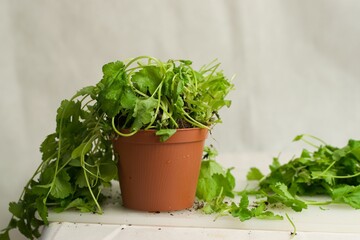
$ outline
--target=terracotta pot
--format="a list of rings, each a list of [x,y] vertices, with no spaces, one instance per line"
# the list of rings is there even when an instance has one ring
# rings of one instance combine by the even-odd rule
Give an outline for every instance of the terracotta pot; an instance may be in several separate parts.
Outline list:
[[[130,137],[119,137],[113,142],[115,150],[119,156],[118,169],[120,185],[122,195],[123,205],[128,208],[145,211],[166,211],[179,210],[191,207],[194,201],[197,183],[203,151],[204,143],[208,133],[207,129],[191,128],[186,129],[178,129],[176,133],[165,142],[160,142],[154,130],[143,130]]]

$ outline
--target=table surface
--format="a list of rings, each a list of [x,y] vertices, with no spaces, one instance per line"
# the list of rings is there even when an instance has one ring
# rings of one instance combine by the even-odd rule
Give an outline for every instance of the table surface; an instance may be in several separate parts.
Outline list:
[[[61,213],[49,213],[50,226],[44,230],[42,239],[80,239],[84,238],[88,239],[158,239],[232,239],[236,237],[240,239],[354,239],[360,239],[360,211],[354,209],[347,206],[338,204],[323,206],[311,206],[301,212],[295,212],[290,209],[278,209],[274,212],[283,215],[287,214],[296,226],[297,236],[291,235],[294,230],[289,221],[284,216],[284,220],[265,220],[253,219],[243,222],[235,218],[227,216],[206,215],[192,208],[180,211],[155,213],[135,211],[122,207],[119,187],[116,181],[109,192],[111,196],[103,206],[104,213],[102,215],[89,213],[82,213],[75,211],[68,211]],[[219,156],[218,161],[226,167],[235,166],[233,173],[237,180],[237,189],[244,189],[249,183],[245,180],[246,173],[250,167],[256,166],[265,173],[272,160],[272,156],[268,154],[253,153],[249,154],[225,155]],[[281,161],[287,161],[286,157]]]

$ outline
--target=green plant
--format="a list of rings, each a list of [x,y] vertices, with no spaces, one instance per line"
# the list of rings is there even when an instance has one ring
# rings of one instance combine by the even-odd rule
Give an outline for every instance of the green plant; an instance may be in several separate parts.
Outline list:
[[[280,164],[278,157],[273,158],[273,163],[269,166],[270,172],[266,177],[256,166],[249,169],[247,176],[247,180],[259,182],[257,188],[250,190],[246,189],[240,192],[234,192],[235,181],[230,169],[225,169],[216,162],[215,158],[217,154],[213,148],[205,148],[205,154],[198,183],[197,196],[203,203],[203,212],[208,214],[215,213],[219,216],[230,215],[244,221],[253,218],[281,220],[283,216],[275,214],[271,210],[276,208],[280,205],[290,208],[295,211],[299,212],[311,205],[346,204],[355,209],[360,209],[360,140],[349,140],[346,146],[340,148],[329,145],[320,139],[310,135],[298,135],[293,141],[303,141],[313,147],[314,151],[303,149],[300,156],[295,157],[285,164]],[[325,201],[306,200],[307,196],[329,196]],[[292,235],[296,235],[296,227],[287,214],[284,214],[294,229]],[[235,193],[242,197],[237,205],[233,200]],[[248,195],[256,195],[256,198],[250,205]]]
[[[119,135],[127,136],[134,134],[141,129],[157,129],[157,135],[162,136],[163,142],[175,132],[173,129],[191,127],[209,128],[220,120],[218,113],[219,109],[225,106],[229,107],[231,102],[225,98],[233,86],[225,77],[221,71],[218,71],[219,63],[214,62],[201,68],[198,72],[191,67],[191,61],[185,60],[162,62],[154,58],[145,57],[148,62],[144,64],[140,63],[132,68],[132,64],[136,62],[144,57],[139,57],[132,60],[125,65],[121,62],[117,62],[108,64],[103,67],[104,79],[97,85],[101,89],[98,100],[107,116],[112,118],[113,127]],[[123,129],[129,129],[130,133],[123,133],[117,130],[117,126]]]
[[[124,136],[129,136],[142,129],[155,129],[161,140],[165,141],[175,133],[177,128],[195,127],[210,128],[220,121],[218,111],[225,106],[230,107],[230,101],[224,99],[233,86],[218,69],[219,63],[213,62],[196,71],[191,66],[193,62],[186,60],[171,60],[164,62],[152,57],[143,56],[132,59],[126,63],[119,61],[109,63],[103,66],[103,79],[95,86],[85,87],[79,91],[69,100],[63,100],[57,111],[55,132],[47,136],[41,145],[42,161],[34,174],[26,185],[18,201],[9,203],[9,210],[13,215],[8,226],[0,233],[0,240],[9,239],[9,231],[17,227],[23,235],[32,240],[40,236],[39,227],[48,224],[47,214],[50,207],[55,211],[62,211],[72,208],[85,212],[92,212],[103,213],[100,204],[102,197],[101,192],[103,188],[110,186],[112,180],[117,180],[116,160],[114,156],[111,141],[118,134]]]
[[[236,180],[231,172],[233,168],[225,169],[216,161],[217,152],[216,149],[211,146],[204,148],[204,154],[200,172],[196,194],[199,201],[201,201],[202,211],[206,214],[212,214],[216,213],[218,216],[229,215],[239,219],[241,221],[245,221],[253,218],[279,220],[284,218],[270,211],[266,201],[262,200],[257,201],[255,204],[250,204],[247,192],[241,193],[241,197],[238,204],[234,200],[234,198],[237,193],[234,190]]]
[[[294,141],[298,141],[302,140],[306,143],[315,148],[315,152],[303,148],[301,155],[282,165],[279,163],[278,158],[274,158],[270,168],[271,172],[266,176],[253,168],[247,176],[259,181],[258,193],[262,194],[267,198],[269,203],[280,203],[292,208],[294,211],[300,211],[307,208],[308,205],[324,205],[334,203],[341,203],[346,204],[356,209],[360,209],[360,140],[349,140],[346,146],[341,148],[332,146],[317,138],[310,135],[300,135],[295,137]],[[305,194],[307,196],[318,195],[327,195],[330,199],[326,201],[307,201],[302,198]],[[254,171],[259,173],[254,175]],[[310,141],[315,139],[316,142]]]

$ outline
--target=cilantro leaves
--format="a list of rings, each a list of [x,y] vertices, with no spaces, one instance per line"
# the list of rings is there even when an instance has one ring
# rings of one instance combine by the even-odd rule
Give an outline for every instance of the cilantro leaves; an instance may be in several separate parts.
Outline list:
[[[226,196],[229,199],[234,197],[234,179],[230,172],[231,169],[226,170],[222,168],[220,164],[215,162],[216,150],[212,148],[206,148],[203,162],[201,168],[197,191],[197,197],[205,203],[203,209],[204,213],[216,213],[220,216],[225,215],[230,215],[244,221],[252,218],[267,219],[283,219],[283,217],[274,213],[270,210],[272,206],[282,205],[290,208],[298,212],[308,208],[309,205],[324,205],[334,203],[341,203],[346,204],[356,209],[360,209],[360,140],[349,140],[346,146],[339,148],[329,145],[320,139],[309,135],[299,135],[293,141],[299,141],[301,140],[315,148],[314,152],[303,148],[300,156],[294,158],[285,164],[281,165],[278,158],[273,158],[273,163],[269,166],[270,172],[266,177],[257,167],[251,167],[247,175],[247,180],[258,181],[258,188],[254,190],[245,190],[240,192],[241,199],[238,204],[230,200],[225,200]],[[301,196],[310,196],[312,195],[325,195],[329,196],[329,200],[323,201],[305,201]],[[255,195],[257,199],[250,204],[248,195]],[[289,221],[293,225],[288,216],[286,216]]]
[[[265,201],[257,201],[255,205],[251,206],[247,193],[243,192],[239,203],[225,201],[225,198],[233,199],[235,195],[234,189],[235,185],[235,179],[231,172],[231,168],[225,170],[215,159],[217,155],[217,151],[211,146],[209,147],[205,147],[203,160],[201,168],[196,193],[196,195],[199,200],[204,202],[203,212],[207,214],[217,213],[220,216],[225,215],[229,215],[239,219],[241,221],[245,221],[252,218],[267,219],[282,219],[282,216],[274,214],[273,212],[269,211]],[[257,170],[255,174],[258,178],[259,176]]]
[[[126,65],[116,62],[105,65],[103,69],[104,77],[97,86],[100,90],[98,103],[109,117],[113,119],[115,131],[120,135],[126,136],[131,135],[142,129],[155,129],[161,131],[156,135],[164,136],[160,138],[163,142],[170,137],[176,131],[165,131],[163,130],[192,127],[209,128],[221,121],[217,112],[222,108],[230,106],[231,102],[225,99],[229,92],[234,87],[219,69],[220,63],[213,62],[196,71],[191,66],[192,62],[185,60],[169,60],[165,63],[153,57],[141,56],[129,61]],[[124,133],[116,129],[127,129],[131,133]]]
[[[200,199],[207,201],[211,201],[220,195],[223,196],[234,197],[233,190],[235,186],[235,179],[231,173],[231,169],[224,170],[220,164],[215,161],[216,154],[213,148],[211,151],[209,147],[206,147],[204,151],[207,152],[214,151],[210,154],[207,154],[202,162],[196,192],[196,196]]]
[[[259,180],[259,185],[258,193],[262,193],[267,198],[270,203],[280,203],[291,208],[296,211],[300,211],[307,208],[308,205],[317,205],[333,203],[342,203],[347,204],[356,209],[360,209],[360,141],[353,140],[349,140],[346,146],[340,148],[328,145],[320,139],[309,135],[300,135],[294,138],[295,142],[301,140],[315,148],[315,151],[304,149],[299,157],[294,158],[286,164],[280,165],[277,158],[274,158],[273,164],[269,166],[271,171],[268,176],[261,178],[262,173],[257,168],[252,168],[248,174],[248,180]],[[332,199],[324,202],[307,202],[299,198],[305,195],[327,195]],[[318,146],[316,142],[321,143]],[[316,140],[315,144],[312,140]]]
[[[0,235],[1,239],[9,239],[9,231],[14,228],[18,228],[23,235],[30,239],[38,238],[40,234],[40,226],[48,224],[48,207],[52,207],[56,211],[61,211],[71,208],[76,208],[82,211],[102,213],[99,203],[101,199],[101,189],[110,185],[110,181],[117,177],[116,166],[109,137],[112,131],[110,125],[105,117],[104,113],[92,99],[98,89],[94,87],[87,87],[76,93],[72,99],[62,101],[57,111],[56,122],[56,131],[46,137],[40,147],[42,158],[40,165],[25,187],[23,192],[18,202],[9,203],[9,210],[13,215],[7,228],[3,229]]]
[[[103,65],[103,77],[96,85],[82,88],[70,100],[63,100],[57,110],[55,132],[47,136],[40,146],[42,160],[38,168],[28,182],[18,201],[10,203],[9,210],[13,215],[8,226],[0,232],[0,240],[9,239],[9,231],[17,227],[23,235],[30,239],[38,238],[40,234],[39,227],[48,224],[48,206],[58,212],[73,208],[81,211],[103,213],[100,204],[102,198],[101,189],[110,186],[112,180],[117,180],[117,168],[112,146],[111,139],[116,137],[115,133],[124,136],[132,135],[141,129],[156,129],[160,140],[165,141],[175,133],[177,128],[195,127],[208,128],[221,121],[217,112],[224,106],[229,107],[231,103],[225,98],[233,86],[218,68],[220,64],[213,62],[196,71],[191,66],[192,62],[187,60],[171,60],[164,62],[152,57],[141,56],[126,62],[116,61]],[[223,174],[218,173],[217,180],[228,184],[222,191],[227,195],[231,195],[234,184],[234,180],[229,171]],[[130,132],[123,134],[118,128]],[[219,187],[214,191],[215,195],[219,193]]]
[[[124,91],[126,87],[126,82],[125,80],[126,76],[124,63],[119,61],[115,61],[117,62],[109,63],[103,66],[103,77],[101,81],[97,85],[99,91],[97,100],[101,105],[101,109],[106,113],[108,117],[113,117],[120,111],[121,107],[119,103]]]

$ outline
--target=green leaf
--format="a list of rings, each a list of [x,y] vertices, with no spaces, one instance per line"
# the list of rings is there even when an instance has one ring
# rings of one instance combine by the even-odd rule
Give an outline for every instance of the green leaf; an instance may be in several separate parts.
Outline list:
[[[252,167],[247,174],[247,180],[259,180],[263,178],[264,176],[258,168]]]
[[[160,67],[154,66],[144,66],[141,70],[132,75],[131,79],[134,84],[139,90],[145,94],[150,93],[150,95],[152,95],[162,80],[162,76]]]
[[[306,159],[306,160],[310,158],[311,158],[311,154],[307,149],[303,149],[302,153],[301,154],[301,159]]]
[[[224,196],[218,196],[217,198],[210,201],[205,202],[205,204],[202,210],[206,214],[217,213],[221,214],[222,212],[226,212],[228,208],[227,202],[226,204],[224,201]]]
[[[95,92],[94,92],[96,89],[96,87],[92,86],[89,86],[85,87],[81,89],[78,91],[77,92],[73,97],[74,98],[81,96],[89,95],[93,97],[94,97]]]
[[[239,218],[241,222],[251,219],[253,217],[253,213],[252,211],[248,209],[249,204],[249,200],[247,195],[245,194],[243,194],[240,201],[239,206],[238,206],[234,203],[231,204],[230,212],[233,217],[237,217]]]
[[[69,166],[77,167],[81,167],[81,162],[80,158],[75,158],[77,159],[73,159],[69,162]]]
[[[1,233],[0,234],[0,240],[10,240],[9,233],[9,231],[5,231]]]
[[[241,222],[243,222],[252,218],[253,216],[253,215],[250,210],[246,209],[242,209],[242,210],[238,212],[238,216]]]
[[[356,209],[360,209],[360,194],[359,185],[356,190],[355,190],[343,197],[344,202],[348,204],[352,207]]]
[[[216,162],[216,158],[218,155],[218,153],[216,149],[211,145],[209,146],[205,146],[204,149],[204,154],[203,159],[206,160],[212,160]]]
[[[235,186],[235,179],[231,173],[231,169],[224,170],[220,164],[213,160],[205,160],[207,161],[202,161],[201,166],[197,188],[196,192],[196,196],[201,200],[210,201],[218,197],[220,193],[224,196],[234,197],[233,190]]]
[[[269,167],[272,172],[279,168],[281,165],[278,158],[276,156],[275,158],[274,156],[273,161],[272,163]]]
[[[354,208],[356,209],[360,209],[360,185],[358,186],[354,186],[344,185],[336,188],[332,191],[332,197],[335,201],[339,202],[343,202],[348,204]]]
[[[18,218],[22,218],[25,210],[22,202],[17,202],[19,203],[14,202],[10,202],[9,205],[9,210],[14,216]]]
[[[118,172],[117,171],[117,167],[115,163],[116,162],[110,161],[112,162],[108,161],[110,162],[106,162],[102,164],[101,164],[99,168],[101,176],[103,181],[109,182],[117,177]]]
[[[277,183],[274,185],[270,185],[271,189],[273,190],[275,194],[271,196],[268,196],[268,200],[273,203],[276,202],[280,202],[298,212],[302,210],[307,208],[307,204],[304,202],[300,200],[295,198],[288,190],[287,186],[285,184],[281,183]]]
[[[269,211],[266,210],[266,206],[264,201],[260,201],[257,206],[251,209],[252,212],[254,217],[258,219],[276,220],[281,220],[284,218],[280,215],[274,214],[273,212]]]
[[[151,122],[153,117],[155,114],[155,110],[157,106],[158,103],[156,99],[152,98],[149,98],[145,99],[137,99],[133,114],[134,120],[132,127],[133,130],[138,130],[140,129]]]
[[[348,154],[349,150],[349,148],[347,147],[344,148],[335,150],[333,153],[332,158],[335,161],[337,161],[344,157]]]
[[[57,111],[57,121],[59,125],[61,119],[66,120],[73,122],[79,118],[81,111],[81,103],[78,101],[74,102],[76,101],[63,100],[61,103],[61,104]]]
[[[160,141],[163,142],[164,142],[169,139],[172,135],[176,133],[176,129],[159,129],[161,130],[157,130],[156,133],[157,136],[160,136]]]
[[[274,220],[283,220],[283,216],[276,214],[270,211],[264,211],[263,213],[255,217],[259,219]]]
[[[191,65],[192,63],[192,61],[190,60],[180,60],[180,62],[185,64],[186,65]]]
[[[241,199],[239,205],[240,208],[246,208],[246,210],[249,206],[249,200],[247,194],[243,194],[241,197]]]
[[[73,191],[73,189],[71,183],[69,182],[70,180],[70,176],[65,172],[67,171],[63,170],[59,172],[54,181],[54,185],[50,193],[53,197],[63,199],[69,196]]]
[[[49,221],[48,223],[48,210],[44,202],[45,199],[38,198],[37,200],[36,198],[36,207],[39,214],[39,215],[44,222],[45,225],[48,225]]]
[[[124,67],[125,67],[123,63],[119,61],[115,62],[109,63],[103,66],[103,77],[101,81],[97,85],[100,91],[99,92],[97,99],[96,99],[102,110],[110,117],[115,117],[119,112],[122,106],[120,104],[120,100],[123,94],[124,89],[127,83],[125,77],[126,76]]]
[[[262,202],[258,203],[258,205],[252,209],[252,211],[255,217],[262,215],[266,208],[266,206],[263,200]]]
[[[33,186],[31,190],[30,189],[29,194],[32,193],[30,194],[41,196],[46,196],[50,188],[51,184],[42,185],[38,185],[38,184],[34,186]]]
[[[111,62],[104,65],[103,64],[102,71],[104,76],[101,82],[99,83],[110,83],[116,79],[119,75],[123,73],[124,69],[124,63],[120,61],[114,61],[116,62]]]
[[[350,146],[351,152],[359,162],[360,160],[360,141],[353,140],[349,140],[348,144],[349,148]]]
[[[234,176],[231,172],[234,168],[228,168],[226,171],[226,175],[227,183],[229,187],[229,192],[231,189],[231,193],[225,195],[227,196],[233,197],[233,191],[235,187],[236,183],[236,180]]]
[[[138,98],[131,89],[127,88],[125,88],[121,97],[120,101],[122,108],[131,110],[131,112],[134,108],[135,107],[137,98]]]
[[[57,134],[55,133],[48,135],[42,143],[40,147],[40,150],[42,154],[42,160],[44,161],[55,158],[58,148],[58,143],[57,138],[56,140]]]
[[[311,172],[311,177],[314,179],[323,179],[324,181],[325,182],[331,186],[335,184],[335,179],[337,175],[337,172],[334,170],[328,170],[325,175],[324,175],[323,171],[316,171],[316,170]]]
[[[297,135],[293,140],[293,142],[298,141],[302,139],[303,139],[304,135],[302,133],[301,135]]]
[[[219,188],[216,181],[214,179],[210,178],[205,178],[201,176],[200,175],[198,182],[196,190],[196,195],[198,199],[207,201],[207,202],[212,200],[218,196]]]
[[[17,223],[17,227],[22,234],[29,239],[33,239],[33,235],[31,230],[27,225],[25,222],[25,219],[20,219]]]
[[[67,210],[73,208],[83,208],[85,205],[86,207],[86,205],[85,201],[81,198],[77,198],[75,199],[68,204],[64,209],[65,210]]]
[[[260,201],[257,206],[252,209],[251,210],[255,218],[259,219],[276,220],[281,220],[284,218],[280,215],[278,215],[270,211],[267,211],[266,208],[267,208],[264,201]]]
[[[83,142],[83,143],[78,146],[78,147],[73,150],[71,154],[71,158],[74,159],[78,158],[83,155],[86,155],[92,148],[92,143],[88,142]]]
[[[122,84],[118,82],[116,82],[106,91],[104,91],[100,93],[98,98],[98,102],[100,105],[102,110],[110,117],[115,117],[120,111],[122,106],[120,105],[120,101],[121,97],[123,94],[122,88]]]
[[[82,170],[80,170],[77,175],[75,183],[78,187],[83,188],[87,187],[87,184],[86,179],[84,173],[84,171]]]
[[[352,192],[354,188],[353,186],[347,185],[341,185],[343,186],[338,186],[338,187],[333,189],[332,194],[332,196],[334,200],[338,200],[342,198],[347,194]]]
[[[231,173],[228,176],[220,174],[213,174],[212,177],[215,182],[216,182],[217,190],[217,196],[221,191],[222,189],[222,195],[227,196],[233,198],[234,196],[233,190],[235,185],[233,177],[229,177],[232,176]]]
[[[55,174],[55,170],[56,166],[53,164],[49,165],[43,171],[41,175],[40,176],[40,182],[39,180],[40,186],[36,184],[36,187],[43,187],[43,185],[47,185],[51,183],[53,179]]]
[[[215,179],[213,179],[212,175],[218,173],[224,174],[224,171],[220,165],[216,162],[212,160],[207,160],[209,161],[202,161],[199,176],[196,192],[196,196],[200,199],[202,199],[206,201],[210,201],[216,197],[220,191],[219,187]]]
[[[219,174],[224,175],[226,174],[225,170],[217,161],[213,160],[208,160],[210,161],[203,161],[204,165],[204,168],[207,169],[209,177],[215,174]]]

